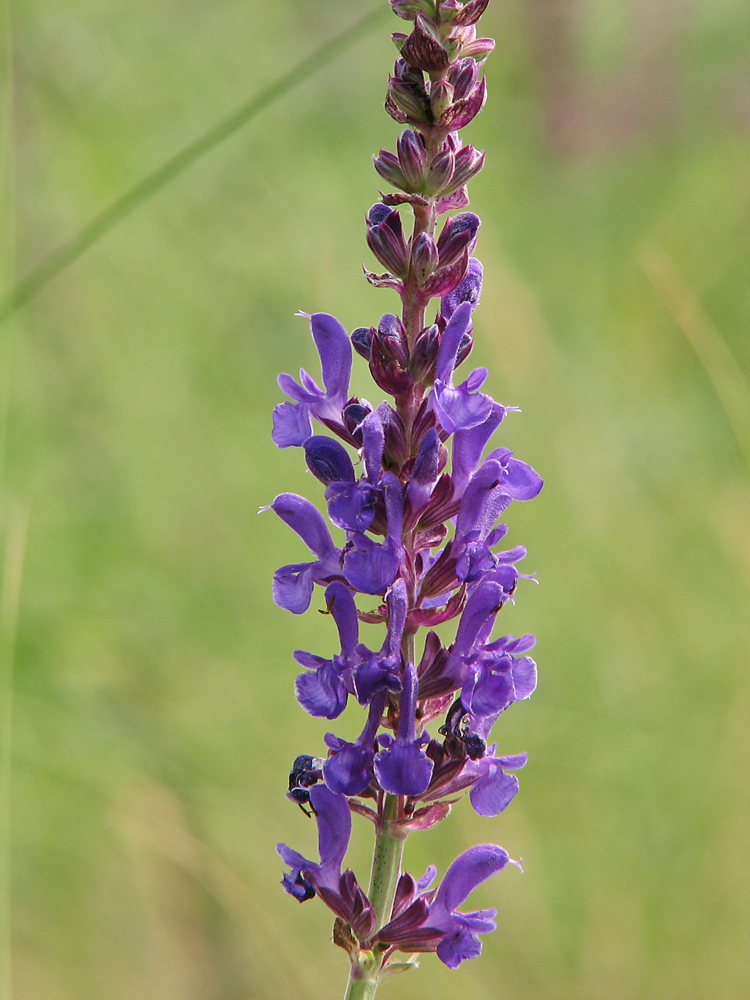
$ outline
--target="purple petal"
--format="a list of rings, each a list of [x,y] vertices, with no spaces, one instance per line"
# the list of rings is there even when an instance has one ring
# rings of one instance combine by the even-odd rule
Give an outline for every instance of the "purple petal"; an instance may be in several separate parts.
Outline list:
[[[510,859],[506,851],[497,845],[487,844],[474,846],[459,856],[450,866],[438,890],[435,902],[449,912],[455,911],[477,886],[504,867]]]
[[[327,587],[325,594],[326,604],[336,623],[339,634],[342,651],[345,657],[351,657],[359,640],[359,624],[356,606],[351,592],[341,581],[335,581]]]
[[[373,751],[372,746],[362,746],[356,743],[347,743],[336,755],[328,758],[323,765],[323,777],[328,788],[335,793],[342,793],[348,796],[355,796],[360,794],[366,789],[373,777]]]
[[[486,420],[471,428],[457,431],[454,438],[452,451],[453,469],[454,495],[459,495],[475,470],[485,446],[505,415],[505,408],[496,403],[492,408]]]
[[[276,497],[271,505],[271,509],[300,536],[307,546],[321,559],[325,559],[336,551],[328,528],[322,515],[310,501],[298,495],[291,493],[285,493]]]
[[[312,433],[312,428],[309,407],[306,403],[295,404],[288,401],[275,406],[273,413],[273,422],[272,441],[280,448],[303,445]]]
[[[543,479],[534,471],[532,467],[512,457],[507,465],[507,469],[503,484],[505,490],[516,500],[527,500],[532,499],[538,495],[543,485]]]
[[[434,765],[417,742],[405,744],[395,740],[388,748],[375,755],[375,773],[382,788],[390,794],[416,796],[424,792],[429,785]]]
[[[305,456],[308,467],[313,474],[326,486],[334,482],[345,482],[353,484],[355,480],[355,474],[351,459],[342,445],[337,441],[324,435],[316,435],[310,437],[304,442]]]
[[[381,417],[377,410],[372,410],[361,423],[363,445],[362,450],[366,476],[370,483],[377,484],[379,479],[381,469],[384,447],[384,430]]]
[[[515,776],[504,773],[500,761],[493,758],[485,758],[481,763],[485,765],[486,774],[470,789],[470,799],[472,807],[480,815],[490,817],[497,816],[506,808],[518,791],[519,785],[518,780]]]
[[[340,322],[332,316],[324,313],[315,313],[310,318],[311,331],[320,357],[323,381],[326,388],[328,397],[343,404],[347,398],[352,364],[352,350],[348,335]]]
[[[463,926],[457,933],[442,940],[436,950],[437,957],[449,968],[454,969],[458,967],[462,961],[478,957],[482,949],[482,944],[478,937]]]
[[[299,674],[295,680],[295,694],[300,705],[312,716],[332,719],[338,717],[347,705],[347,691],[342,680],[331,661],[326,661],[324,665],[314,672]]]
[[[464,537],[469,531],[476,530],[482,538],[490,531],[502,511],[512,502],[499,485],[502,478],[502,468],[499,462],[487,459],[472,477],[466,488],[456,520],[456,537]]]
[[[314,587],[313,578],[313,563],[292,564],[281,567],[274,574],[272,588],[273,600],[279,606],[295,614],[302,614],[307,610],[310,604]]]
[[[511,672],[514,691],[514,700],[522,700],[531,696],[535,690],[537,685],[537,669],[535,661],[529,657],[524,656],[513,660],[513,664]]]
[[[364,532],[369,529],[374,518],[378,492],[377,488],[362,480],[356,483],[344,482],[336,482],[329,485],[325,492],[330,520],[338,527],[349,531]]]
[[[383,544],[376,543],[364,535],[355,535],[352,539],[354,546],[346,552],[343,563],[344,575],[352,587],[359,592],[372,595],[381,594],[392,584],[398,573],[400,566],[400,547],[393,546],[389,540]]]
[[[491,412],[494,402],[490,396],[470,391],[465,383],[455,388],[436,381],[433,396],[433,406],[437,417],[443,429],[449,433],[472,428],[484,422]]]
[[[332,871],[339,871],[348,847],[352,825],[350,809],[346,797],[332,792],[323,784],[317,784],[310,788],[310,799],[316,814],[319,838],[319,850],[323,872]]]
[[[471,322],[471,305],[466,302],[458,306],[451,317],[442,336],[437,359],[435,373],[435,378],[445,383],[450,383],[456,357],[461,340]]]

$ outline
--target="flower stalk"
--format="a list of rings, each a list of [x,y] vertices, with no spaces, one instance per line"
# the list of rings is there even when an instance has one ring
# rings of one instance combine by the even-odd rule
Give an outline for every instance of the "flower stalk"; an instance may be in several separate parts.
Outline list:
[[[527,553],[521,546],[497,551],[508,528],[498,520],[512,502],[533,499],[542,487],[540,476],[503,446],[483,453],[509,410],[479,390],[488,374],[480,367],[457,385],[454,374],[472,350],[473,315],[481,292],[482,266],[473,255],[480,223],[468,206],[467,182],[482,168],[485,155],[462,143],[459,133],[481,111],[487,93],[481,65],[494,43],[477,37],[476,25],[489,0],[390,0],[394,12],[413,27],[392,37],[400,53],[387,91],[386,111],[403,126],[395,154],[382,149],[374,161],[378,174],[398,190],[383,195],[367,214],[367,244],[386,273],[364,272],[371,284],[396,291],[401,301],[400,316],[391,313],[349,335],[334,317],[320,312],[307,317],[321,361],[322,388],[308,372],[279,376],[279,386],[291,399],[275,408],[273,439],[280,448],[302,447],[308,468],[324,487],[329,520],[344,536],[340,547],[316,506],[295,494],[279,495],[269,507],[297,533],[315,558],[276,570],[273,591],[276,604],[298,615],[308,610],[317,586],[324,587],[324,603],[338,630],[341,650],[330,657],[299,650],[293,655],[303,670],[294,683],[298,702],[311,715],[334,721],[353,700],[368,711],[363,732],[353,743],[328,732],[326,757],[298,754],[289,777],[289,797],[318,823],[319,861],[308,859],[282,843],[277,850],[288,867],[282,886],[300,902],[318,896],[335,914],[334,940],[350,957],[347,999],[373,998],[381,978],[416,966],[397,955],[433,952],[449,969],[480,954],[480,935],[494,929],[495,910],[468,912],[458,909],[475,887],[512,861],[505,849],[490,843],[469,848],[454,861],[435,890],[433,865],[420,879],[401,869],[405,842],[409,834],[438,825],[464,793],[480,816],[499,816],[516,794],[525,754],[498,756],[488,737],[502,714],[536,688],[536,663],[527,655],[534,636],[491,638],[496,618],[523,578],[515,566]],[[351,870],[342,871],[354,815],[371,820],[376,830],[373,863],[367,894]],[[353,349],[366,361],[377,388],[393,399],[376,405],[349,394]],[[360,642],[360,625],[386,627],[380,650]],[[456,639],[445,647],[433,627],[457,618]],[[330,434],[312,434],[314,418]],[[426,318],[434,301],[438,308],[433,323]],[[408,236],[401,215],[414,218]],[[361,464],[358,478],[352,452]]]

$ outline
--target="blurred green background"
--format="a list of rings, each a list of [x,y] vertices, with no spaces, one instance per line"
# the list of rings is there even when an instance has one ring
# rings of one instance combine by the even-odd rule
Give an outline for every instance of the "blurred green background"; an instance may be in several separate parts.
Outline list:
[[[295,618],[271,604],[272,568],[302,558],[299,540],[261,506],[285,489],[320,496],[297,451],[277,452],[268,436],[278,371],[317,366],[301,309],[332,311],[351,329],[395,308],[395,297],[366,286],[363,215],[378,193],[369,154],[394,145],[397,129],[381,108],[398,20],[385,15],[378,28],[169,185],[40,292],[1,330],[3,377],[2,593],[0,623],[4,706],[15,637],[10,820],[12,1000],[326,1000],[344,993],[346,956],[329,944],[330,916],[319,903],[300,906],[281,892],[277,840],[311,851],[315,828],[283,795],[291,761],[298,752],[320,753],[326,723],[308,718],[293,701],[294,647],[324,652],[333,646],[334,625],[314,612]],[[451,972],[427,955],[420,970],[382,986],[382,996],[529,1000],[739,1000],[750,995],[750,495],[750,285],[750,8],[741,0],[494,0],[482,24],[499,42],[488,66],[490,102],[465,137],[488,152],[488,166],[472,187],[486,277],[473,361],[491,367],[490,392],[524,411],[507,417],[499,440],[545,475],[541,498],[511,510],[509,544],[526,544],[541,586],[523,586],[502,630],[537,633],[541,683],[533,699],[508,713],[497,733],[503,753],[530,752],[519,796],[504,816],[482,821],[463,802],[443,826],[408,841],[408,867],[441,866],[473,841],[497,841],[526,864],[487,883],[472,899],[500,912],[481,959]],[[5,0],[3,51],[13,59],[12,118],[3,128],[5,286],[31,269],[102,208],[206,128],[375,5],[345,0],[158,0]],[[356,821],[352,862],[365,881],[372,829]],[[27,516],[26,554],[15,630],[14,604]],[[354,710],[335,727],[343,736],[359,731]],[[360,362],[354,388],[375,398]]]

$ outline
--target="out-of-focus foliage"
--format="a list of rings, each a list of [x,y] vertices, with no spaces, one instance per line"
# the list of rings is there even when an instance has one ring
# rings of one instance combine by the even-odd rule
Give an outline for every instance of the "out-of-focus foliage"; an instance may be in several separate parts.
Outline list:
[[[488,167],[474,185],[473,206],[485,220],[477,252],[486,267],[475,358],[491,368],[491,394],[524,410],[507,418],[501,438],[548,480],[539,501],[509,511],[509,544],[525,543],[542,585],[522,587],[503,629],[537,632],[541,682],[533,701],[513,708],[497,731],[502,753],[530,752],[517,800],[498,820],[480,820],[463,803],[438,830],[410,838],[406,861],[415,872],[477,841],[497,841],[526,863],[482,887],[476,905],[499,906],[499,927],[479,960],[451,973],[433,959],[382,988],[384,1000],[421,991],[486,1000],[737,1000],[750,994],[750,674],[750,396],[750,194],[750,13],[734,0],[493,0],[484,23],[499,44],[488,65],[490,101],[466,138],[488,151]],[[334,311],[349,328],[370,324],[396,303],[365,285],[363,216],[379,187],[368,157],[397,135],[381,104],[392,51],[386,26],[299,88],[158,195],[44,290],[2,331],[5,374],[3,524],[25,505],[31,514],[17,635],[12,757],[12,884],[14,1000],[326,1000],[344,989],[346,957],[329,943],[328,913],[313,902],[300,907],[280,890],[276,840],[311,847],[314,827],[283,795],[292,757],[321,751],[323,729],[293,702],[294,647],[324,651],[334,640],[331,620],[296,619],[271,604],[271,570],[299,557],[299,541],[260,506],[284,489],[319,495],[297,452],[277,452],[269,437],[276,373],[315,361],[301,309]],[[146,172],[364,11],[354,0],[199,1],[15,0],[12,11],[17,272],[25,271]],[[358,823],[353,862],[367,866],[372,830]]]

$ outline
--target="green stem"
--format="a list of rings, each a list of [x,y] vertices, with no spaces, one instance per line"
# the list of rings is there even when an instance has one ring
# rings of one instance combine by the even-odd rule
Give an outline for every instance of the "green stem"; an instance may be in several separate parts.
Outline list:
[[[400,831],[394,832],[390,822],[398,817],[399,797],[388,794],[386,798],[380,828],[376,837],[373,859],[369,897],[376,915],[376,930],[389,921],[397,883],[400,873],[405,837]]]
[[[401,864],[405,839],[403,832],[392,825],[392,821],[398,818],[400,805],[399,796],[387,794],[385,798],[382,815],[374,849],[369,895],[376,917],[375,929],[379,928],[389,921],[397,885],[401,872]],[[344,1000],[373,1000],[379,983],[382,956],[372,952],[361,952],[361,961],[352,964]]]

